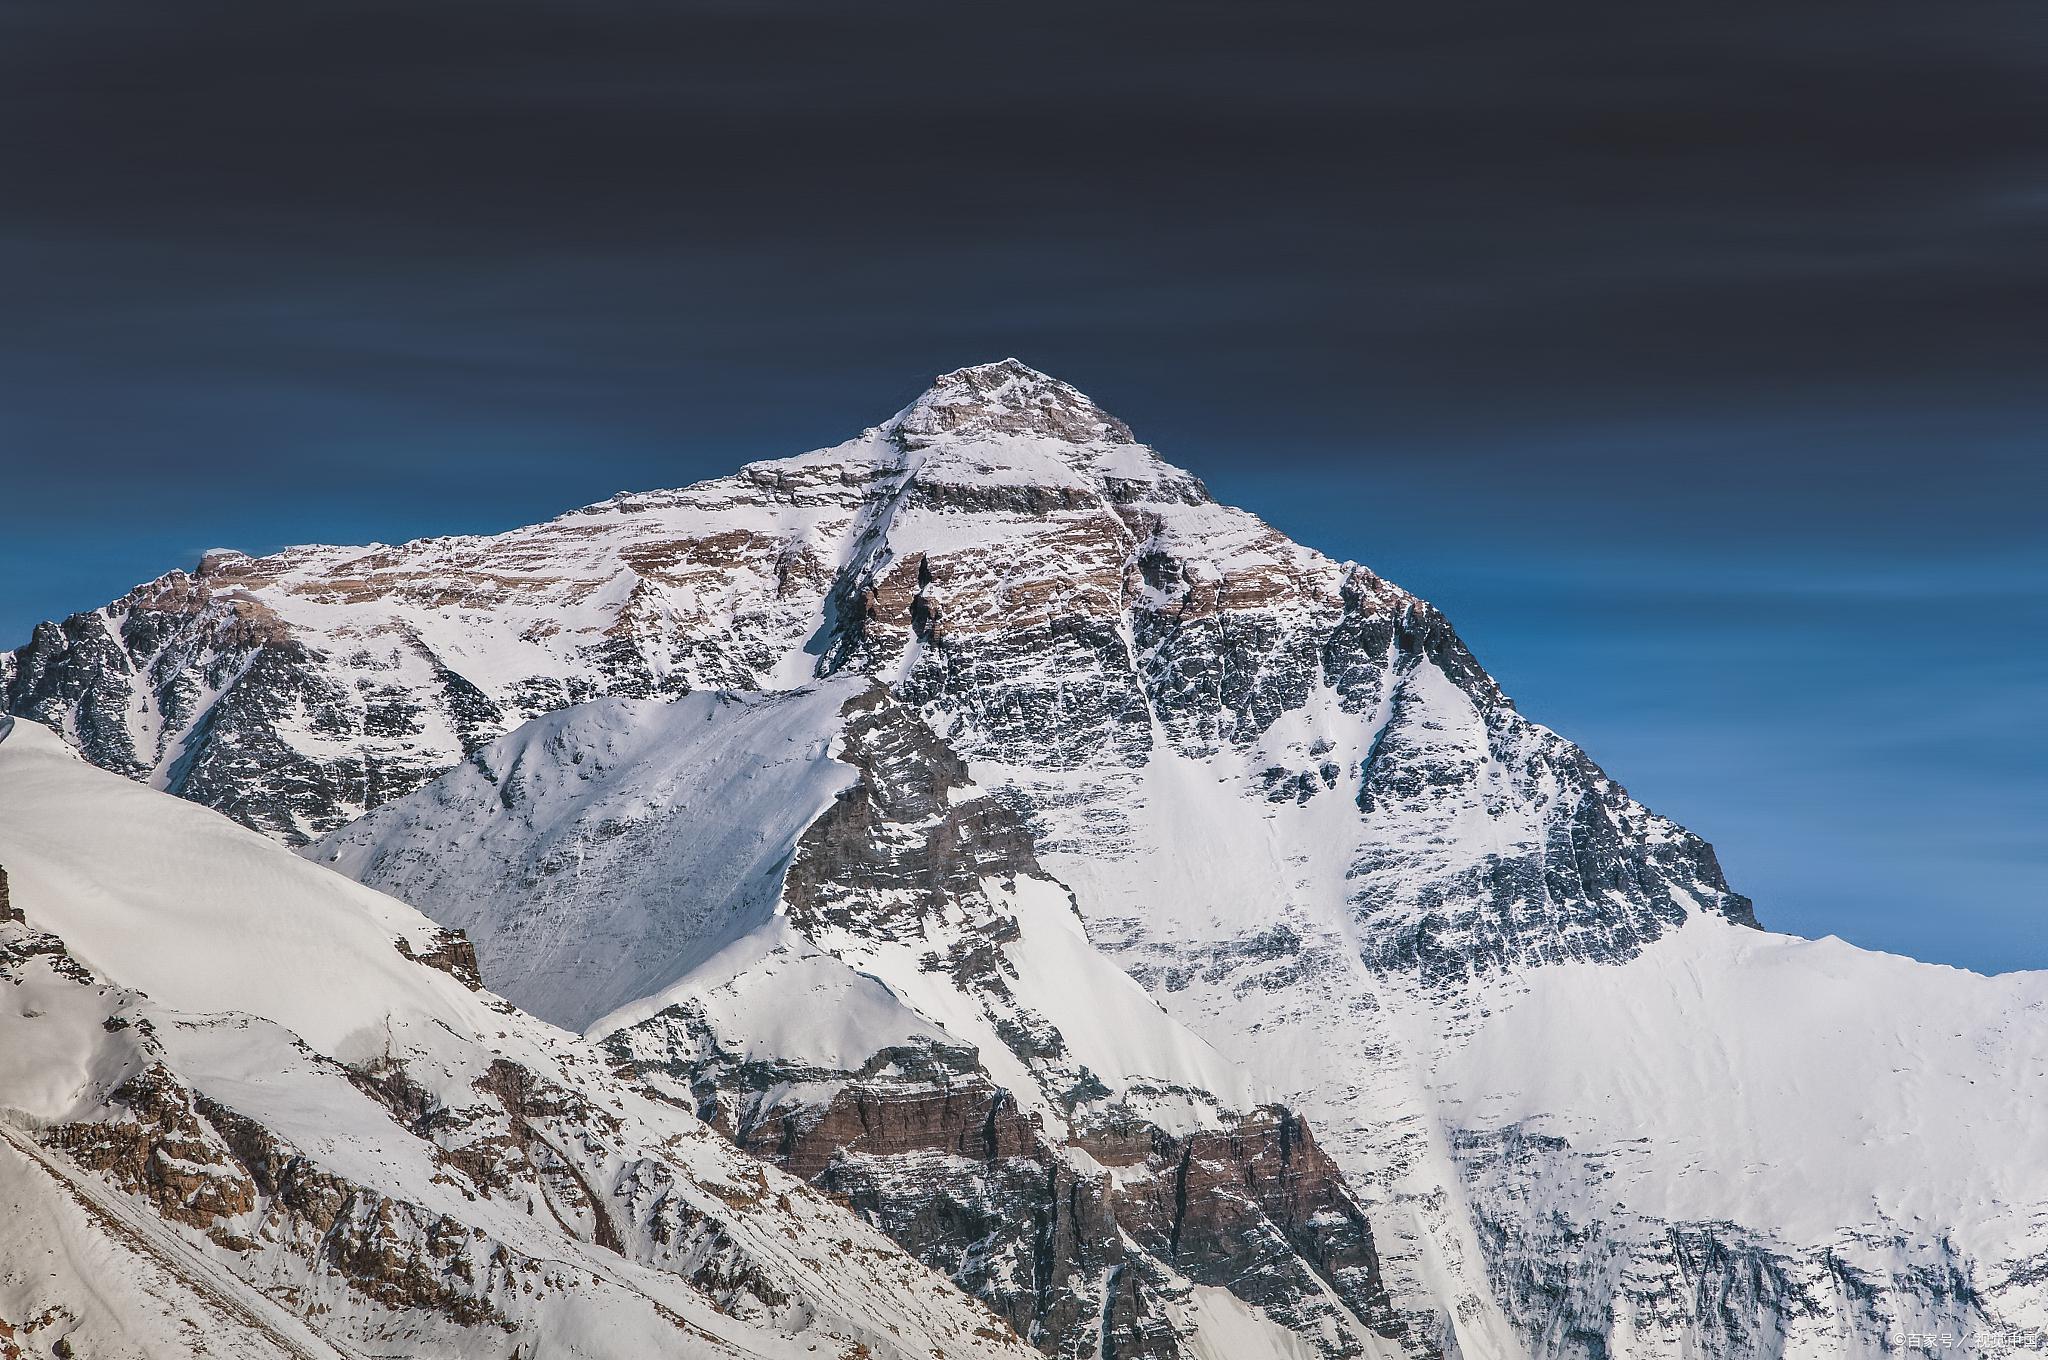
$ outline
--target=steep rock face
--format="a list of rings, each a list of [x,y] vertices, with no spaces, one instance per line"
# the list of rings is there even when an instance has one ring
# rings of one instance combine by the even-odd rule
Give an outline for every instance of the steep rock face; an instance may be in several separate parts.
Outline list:
[[[887,472],[871,458],[840,465],[761,467],[692,491],[622,497],[507,537],[438,539],[397,548],[295,548],[263,559],[211,552],[192,575],[174,571],[101,610],[42,626],[0,665],[6,709],[57,728],[96,763],[222,810],[247,825],[295,844],[427,781],[481,742],[526,718],[600,695],[671,696],[706,686],[755,688],[799,651],[814,629],[839,551]]]
[[[1183,1356],[1216,1346],[1185,1307],[1192,1285],[1227,1291],[1328,1354],[1360,1354],[1375,1349],[1360,1320],[1394,1330],[1365,1211],[1296,1115],[1276,1106],[1229,1117],[1219,1129],[1172,1134],[1121,1111],[1075,1127],[1067,1143],[977,1070],[932,1083],[890,1075],[809,1074],[833,1088],[822,1104],[713,1087],[700,1071],[678,1071],[656,1028],[614,1032],[606,1046],[627,1063],[647,1053],[648,1067],[687,1079],[704,1115],[747,1148],[846,1204],[1052,1354],[1079,1346],[1118,1355]]]
[[[40,1322],[34,1354],[327,1354],[401,1351],[470,1356],[561,1352],[620,1357],[675,1351],[738,1356],[1028,1354],[983,1311],[826,1199],[736,1150],[689,1115],[613,1080],[598,1052],[433,966],[448,936],[407,908],[319,869],[205,811],[88,768],[41,728],[15,721],[0,733],[0,841],[19,918],[0,923],[0,1093],[0,1199],[19,1210],[0,1233],[0,1312]]]
[[[1025,1147],[1010,1093],[987,1086],[963,1106],[952,1088],[883,1092],[872,1080],[839,1093],[807,1133],[814,1142],[859,1129],[822,1172],[818,1182],[845,1192],[880,1223],[902,1222],[901,1241],[933,1266],[947,1267],[1056,1353],[1078,1334],[1114,1354],[1180,1355],[1163,1303],[1190,1283],[1225,1288],[1338,1354],[1367,1345],[1360,1322],[1395,1331],[1363,1211],[1293,1113],[1277,1108],[1231,1110],[1215,1079],[1189,1081],[1189,1095],[1217,1107],[1205,1123],[1188,1128],[1152,1106],[1179,1072],[1096,1071],[1061,1031],[1072,1004],[1054,1009],[1007,947],[1026,929],[983,884],[1032,878],[1065,897],[1040,865],[1028,829],[1014,811],[986,796],[972,797],[965,764],[928,727],[879,687],[848,701],[837,756],[861,771],[859,780],[804,834],[785,885],[788,920],[844,957],[872,965],[874,942],[916,941],[918,968],[980,1006],[1010,1059],[1027,1070],[1047,1103]],[[1003,1186],[979,1177],[965,1197],[946,1185],[943,1193],[997,1208],[993,1223],[971,1220],[918,1246],[932,1192],[945,1184],[920,1153],[980,1152],[983,1161],[1032,1163],[1026,1181]],[[910,1137],[869,1143],[866,1118],[850,1126],[845,1115],[907,1114]],[[988,1249],[1003,1220],[1033,1225],[1007,1254]],[[1061,1140],[1087,1157],[1061,1156]]]
[[[782,889],[792,923],[811,934],[835,929],[887,936],[925,935],[924,921],[981,894],[984,879],[1049,878],[1038,863],[1029,830],[1012,810],[986,797],[955,797],[971,786],[965,763],[884,689],[876,687],[848,699],[842,707],[836,758],[858,771],[859,778],[798,838],[796,859]],[[901,918],[878,914],[878,902],[901,908]]]

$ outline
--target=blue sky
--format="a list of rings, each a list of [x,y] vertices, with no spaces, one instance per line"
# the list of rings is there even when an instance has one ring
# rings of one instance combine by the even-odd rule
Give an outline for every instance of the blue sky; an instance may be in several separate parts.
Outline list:
[[[1747,0],[1678,10],[1609,0],[1450,0],[1430,6],[1043,3],[1016,8],[540,0],[428,8],[371,0],[45,3],[0,6],[0,123],[8,211],[0,236],[0,645],[217,547],[503,529],[626,489],[683,484],[757,457],[828,444],[906,402],[933,373],[1010,353],[1079,385],[1229,499],[1439,602],[1523,709],[1582,743],[1636,794],[1708,837],[1768,923],[1987,970],[2048,966],[2048,326],[2048,22],[2034,0]]]

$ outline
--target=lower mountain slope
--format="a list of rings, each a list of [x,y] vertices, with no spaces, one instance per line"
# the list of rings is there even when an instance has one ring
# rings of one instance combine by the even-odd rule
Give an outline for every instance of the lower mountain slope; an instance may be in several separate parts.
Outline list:
[[[978,779],[1027,813],[1052,872],[1073,889],[1092,939],[1184,1024],[1270,1083],[1279,1100],[1307,1116],[1367,1204],[1396,1307],[1443,1309],[1452,1342],[1465,1356],[1559,1360],[1908,1355],[1928,1337],[1987,1356],[2048,1350],[2048,1181],[2034,1155],[2048,1083],[2048,977],[1984,977],[1759,930],[1701,842],[1646,810],[1568,743],[1514,713],[1447,635],[1432,645],[1427,632],[1311,670],[1300,699],[1250,740],[1195,754],[1160,749],[1138,768],[1050,770],[1023,744],[975,761]]]
[[[1681,1356],[1703,1334],[1725,1355],[1835,1356],[1927,1352],[2017,1357],[2048,1353],[2048,1189],[2038,1173],[2048,1140],[2048,975],[1989,977],[1858,949],[1838,939],[1804,940],[1699,921],[1620,968],[1572,964],[1531,977],[1521,994],[1499,996],[1465,1042],[1445,1045],[1431,1065],[1459,1169],[1472,1194],[1491,1276],[1541,1355],[1580,1355],[1571,1337],[1594,1327],[1624,1339],[1632,1356]]]
[[[1040,865],[1023,821],[974,787],[965,764],[885,689],[850,677],[789,694],[696,694],[674,702],[604,699],[539,719],[476,752],[453,772],[307,849],[307,854],[416,902],[475,939],[485,976],[511,998],[584,1028],[653,1092],[695,1109],[753,1151],[845,1201],[1050,1352],[1161,1356],[1395,1353],[1398,1333],[1361,1205],[1297,1113],[1261,1098],[1254,1080],[1176,1022],[1091,945],[1069,892]],[[644,994],[605,1013],[623,989]]]
[[[0,730],[0,992],[0,1206],[0,1348],[29,1355],[464,1356],[994,1357],[1027,1354],[1000,1322],[821,1194],[741,1153],[690,1114],[632,1091],[592,1047],[480,990],[467,944],[396,901],[321,869],[208,811],[91,768],[46,729],[11,719]]]
[[[609,1014],[568,1012],[650,1088],[697,1109],[754,1151],[836,1194],[1041,1340],[1072,1338],[1090,1285],[1047,1307],[1039,1262],[1087,1280],[1086,1231],[1049,1255],[998,1229],[1031,1214],[1062,1231],[1043,1188],[1088,1158],[1108,1176],[1100,1216],[1133,1245],[1185,1274],[1191,1216],[1152,1239],[1144,1198],[1178,1156],[1220,1185],[1256,1184],[1266,1151],[1311,1126],[1318,1171],[1370,1220],[1374,1270],[1400,1323],[1384,1329],[1413,1352],[1546,1360],[1861,1357],[1911,1353],[1917,1343],[1990,1356],[2037,1354],[2048,1341],[2048,1191],[2031,1150],[2048,1142],[2048,978],[1985,978],[1824,942],[1799,941],[1703,910],[1530,967],[1480,969],[1450,985],[1364,948],[1347,885],[1362,834],[1351,799],[1254,797],[1275,746],[1154,759],[1128,777],[1114,853],[1088,849],[1084,822],[1051,854],[1005,802],[1002,765],[967,766],[909,707],[853,677],[790,693],[599,701],[536,721],[308,852],[472,931],[483,961],[544,1005],[564,1003],[533,938],[599,972],[673,980]],[[1488,747],[1460,692],[1411,674],[1408,722],[1435,739],[1437,779],[1415,785],[1424,807],[1455,807]],[[1276,723],[1273,741],[1319,748],[1349,779],[1370,758],[1373,718],[1327,702]],[[1267,1205],[1284,1247],[1317,1268],[1319,1248]],[[1134,1299],[1121,1339],[1149,1343]],[[1226,1243],[1244,1219],[1201,1228]],[[1062,804],[1035,808],[1058,832]]]

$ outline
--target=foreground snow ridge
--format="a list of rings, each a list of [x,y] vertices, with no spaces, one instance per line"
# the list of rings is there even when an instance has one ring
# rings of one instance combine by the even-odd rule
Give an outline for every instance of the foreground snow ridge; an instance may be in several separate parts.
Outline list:
[[[2048,1354],[2048,978],[1981,976],[1763,931],[1702,840],[1643,807],[1575,745],[1519,714],[1437,610],[1359,565],[1335,562],[1223,504],[1076,389],[1008,359],[947,373],[906,409],[845,443],[678,490],[629,494],[502,535],[208,556],[0,656],[4,706],[132,783],[98,774],[26,720],[0,743],[0,854],[18,911],[0,961],[24,1001],[0,1065],[14,1239],[0,1243],[0,1318],[36,1348],[152,1327],[134,1353],[178,1353],[210,1316],[250,1355],[425,1346],[423,1353],[705,1353],[1040,1354],[1711,1359]],[[80,1275],[41,1280],[37,1240],[139,1264],[87,1303]]]
[[[689,1115],[614,1082],[596,1051],[430,963],[446,933],[402,904],[318,868],[213,814],[92,769],[43,728],[13,720],[0,738],[0,850],[15,919],[0,923],[0,970],[14,1004],[0,1014],[0,1199],[18,1210],[0,1222],[0,1312],[29,1354],[130,1355],[576,1354],[580,1356],[894,1354],[1022,1354],[984,1312],[814,1192],[744,1156]]]

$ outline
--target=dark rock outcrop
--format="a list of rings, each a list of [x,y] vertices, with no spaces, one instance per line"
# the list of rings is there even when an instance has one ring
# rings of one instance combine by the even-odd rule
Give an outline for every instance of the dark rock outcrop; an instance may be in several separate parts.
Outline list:
[[[750,1100],[746,1092],[712,1092],[704,1110],[742,1146],[804,1179],[867,1218],[924,1263],[943,1273],[1049,1354],[1065,1354],[1078,1344],[1092,1353],[1167,1358],[1187,1354],[1169,1308],[1193,1284],[1223,1287],[1307,1335],[1336,1335],[1328,1354],[1354,1354],[1361,1341],[1352,1318],[1388,1337],[1402,1334],[1384,1288],[1365,1212],[1298,1116],[1275,1106],[1233,1118],[1219,1129],[1174,1137],[1142,1119],[1108,1113],[1072,1136],[1079,1159],[985,1075],[976,1073],[944,1083],[865,1078],[846,1083],[822,1106]],[[633,1039],[619,1034],[614,1053],[630,1054]],[[1344,1314],[1330,1307],[1325,1290],[1342,1302]]]
[[[460,930],[443,929],[437,933],[430,947],[423,952],[415,951],[409,940],[402,937],[395,942],[398,952],[405,957],[453,976],[474,991],[483,990],[483,983],[475,947]]]

